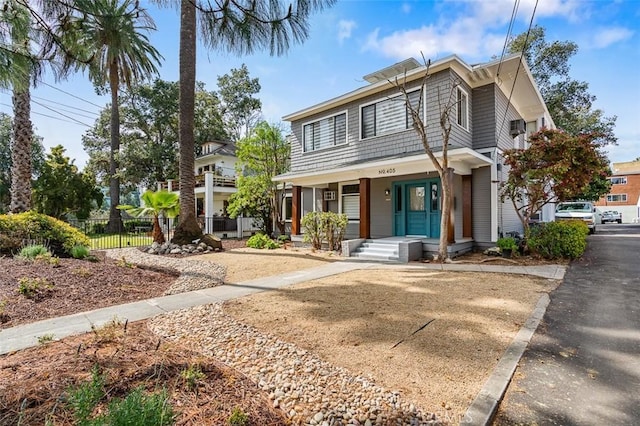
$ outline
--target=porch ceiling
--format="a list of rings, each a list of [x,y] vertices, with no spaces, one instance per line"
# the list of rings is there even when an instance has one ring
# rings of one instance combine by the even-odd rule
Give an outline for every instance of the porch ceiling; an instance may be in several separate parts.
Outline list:
[[[405,156],[360,163],[336,168],[300,173],[289,173],[276,176],[273,180],[279,182],[287,182],[297,186],[309,186],[320,185],[332,182],[342,182],[356,180],[363,178],[378,178],[408,175],[418,173],[424,173],[437,171],[425,152],[417,155]],[[472,169],[490,165],[492,163],[491,159],[469,148],[459,148],[450,150],[448,154],[450,167],[454,169],[455,173],[461,175],[470,175]],[[441,159],[442,153],[436,152],[435,156]]]

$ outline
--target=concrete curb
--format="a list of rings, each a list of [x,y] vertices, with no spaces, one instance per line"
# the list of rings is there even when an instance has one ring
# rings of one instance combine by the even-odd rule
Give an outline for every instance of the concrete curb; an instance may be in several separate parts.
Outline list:
[[[540,298],[535,308],[530,316],[513,340],[494,369],[491,375],[467,411],[460,425],[490,425],[518,364],[523,354],[545,313],[550,300],[548,294],[544,294]]]

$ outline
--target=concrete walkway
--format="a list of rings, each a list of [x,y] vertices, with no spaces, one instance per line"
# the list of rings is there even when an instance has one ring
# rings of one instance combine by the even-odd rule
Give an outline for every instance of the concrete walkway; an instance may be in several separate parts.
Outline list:
[[[440,270],[445,271],[502,273],[532,275],[549,279],[563,279],[566,267],[559,265],[529,266],[511,266],[456,263],[443,264],[435,263],[407,264],[366,262],[346,260],[308,269],[234,284],[230,284],[178,294],[139,301],[51,319],[0,330],[0,355],[31,347],[38,345],[38,338],[46,335],[53,336],[54,340],[91,331],[92,327],[99,327],[115,318],[121,320],[136,321],[150,318],[156,315],[176,310],[207,304],[220,302],[256,293],[280,288],[351,271],[370,268]],[[468,410],[465,423],[479,425],[488,423],[508,384],[519,360],[548,304],[548,297],[545,293],[541,298],[531,317],[523,327],[507,350],[473,404]]]

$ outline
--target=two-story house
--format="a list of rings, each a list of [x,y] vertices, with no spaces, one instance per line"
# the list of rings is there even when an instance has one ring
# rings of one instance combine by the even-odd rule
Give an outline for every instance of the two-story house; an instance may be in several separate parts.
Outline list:
[[[622,213],[622,223],[638,222],[640,215],[640,161],[630,161],[626,162],[612,163],[612,174],[609,178],[612,184],[610,192],[600,199],[596,205],[603,211],[610,210],[614,210]]]
[[[420,87],[428,68],[413,59],[409,59],[364,77],[368,84],[351,92],[287,115],[283,119],[291,123],[291,171],[275,178],[279,182],[287,182],[292,188],[285,207],[291,219],[292,236],[301,234],[300,218],[309,211],[333,211],[346,214],[349,219],[347,238],[356,240],[356,245],[367,239],[420,242],[422,246],[421,254],[437,250],[441,215],[441,182],[434,166],[427,156],[408,112],[404,96],[395,85],[396,79],[405,86],[410,101],[413,105],[421,94]],[[454,172],[454,194],[453,211],[449,221],[453,231],[449,236],[452,254],[492,245],[503,232],[521,231],[521,226],[510,200],[500,201],[500,185],[507,173],[502,160],[502,150],[525,146],[526,134],[553,123],[528,67],[519,54],[501,60],[471,66],[454,55],[430,64],[424,90],[422,115],[430,145],[438,157],[442,155],[442,133],[439,120],[443,106],[451,105],[448,157]],[[400,260],[408,260],[405,251]]]

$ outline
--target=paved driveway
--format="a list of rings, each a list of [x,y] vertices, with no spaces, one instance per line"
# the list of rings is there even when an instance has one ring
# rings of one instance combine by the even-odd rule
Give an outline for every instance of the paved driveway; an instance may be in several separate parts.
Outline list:
[[[561,286],[551,294],[551,301],[544,319],[525,354],[501,405],[494,424],[499,425],[523,424],[552,425],[640,425],[640,225],[622,224],[605,224],[598,227],[596,234],[588,237],[588,249],[581,259],[572,263]]]

